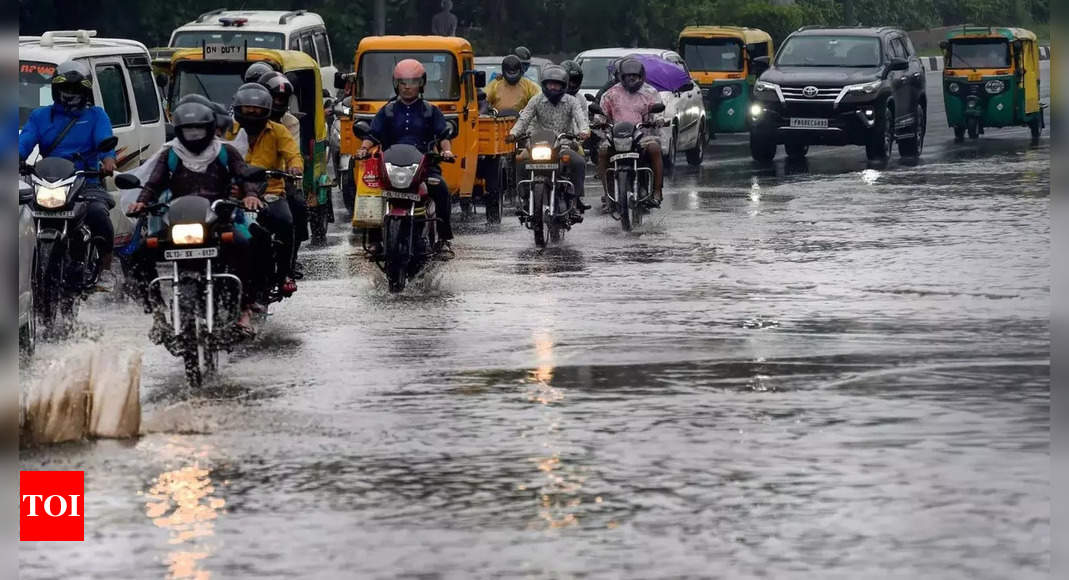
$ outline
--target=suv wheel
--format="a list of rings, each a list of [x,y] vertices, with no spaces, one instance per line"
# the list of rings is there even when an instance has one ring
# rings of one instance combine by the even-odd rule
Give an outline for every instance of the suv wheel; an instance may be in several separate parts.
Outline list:
[[[914,137],[901,140],[897,143],[900,156],[905,157],[918,157],[922,154],[926,129],[926,109],[918,103],[915,108],[914,118],[916,123],[915,128],[916,133]]]
[[[777,149],[777,144],[771,135],[764,135],[755,131],[751,131],[750,136],[750,147],[752,158],[756,161],[762,163],[768,163],[774,160]]]
[[[881,161],[889,158],[894,139],[892,129],[893,110],[888,106],[878,118],[875,126],[870,131],[868,142],[866,145],[867,158],[871,161]]]

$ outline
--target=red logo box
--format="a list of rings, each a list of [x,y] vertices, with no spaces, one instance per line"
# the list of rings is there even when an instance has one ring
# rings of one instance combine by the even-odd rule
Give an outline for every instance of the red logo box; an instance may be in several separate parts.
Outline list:
[[[84,471],[20,471],[20,541],[84,541]]]

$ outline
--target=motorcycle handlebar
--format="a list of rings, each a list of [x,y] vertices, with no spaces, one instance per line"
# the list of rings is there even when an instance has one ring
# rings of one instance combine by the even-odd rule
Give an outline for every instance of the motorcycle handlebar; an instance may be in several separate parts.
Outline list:
[[[293,175],[289,173],[275,170],[265,170],[265,176],[271,178],[277,178],[286,180],[297,181],[303,179],[303,176]]]
[[[151,204],[147,205],[141,210],[137,212],[128,212],[125,214],[127,217],[134,218],[147,214],[164,213],[159,210],[164,210],[169,207],[169,203],[161,202]]]

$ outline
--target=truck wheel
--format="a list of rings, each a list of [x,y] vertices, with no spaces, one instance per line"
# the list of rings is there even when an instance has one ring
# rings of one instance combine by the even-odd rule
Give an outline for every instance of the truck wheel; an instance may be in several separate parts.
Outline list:
[[[753,159],[760,163],[771,163],[775,157],[777,150],[777,143],[769,136],[762,135],[755,131],[751,131],[750,136],[750,150]]]

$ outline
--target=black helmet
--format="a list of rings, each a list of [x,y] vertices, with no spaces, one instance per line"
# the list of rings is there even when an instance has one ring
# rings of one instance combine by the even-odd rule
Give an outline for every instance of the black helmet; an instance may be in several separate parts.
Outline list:
[[[214,102],[210,102],[210,107],[215,115],[216,125],[216,129],[224,131],[230,129],[233,123],[233,119],[225,106],[220,103]]]
[[[246,70],[243,76],[243,81],[247,83],[254,82],[258,82],[261,77],[267,73],[274,72],[275,69],[269,64],[263,61],[257,61],[250,65]]]
[[[524,73],[521,60],[516,55],[507,55],[502,61],[502,75],[508,83],[514,85],[520,81]]]
[[[59,65],[51,80],[51,89],[53,102],[59,103],[69,111],[79,111],[91,105],[93,99],[91,70],[88,65],[80,61],[68,61]]]
[[[620,83],[630,92],[636,92],[642,87],[646,80],[646,74],[644,65],[640,60],[633,58],[626,58],[619,64],[617,72]],[[632,79],[630,82],[623,77],[633,75],[638,76],[637,80]]]
[[[582,84],[584,76],[583,70],[579,64],[573,60],[566,60],[561,63],[561,67],[568,73],[569,80],[568,85],[567,92],[573,96],[577,94]]]
[[[541,83],[544,95],[554,104],[558,103],[566,92],[569,77],[563,68],[558,65],[550,65],[543,68],[542,73]],[[554,83],[559,84],[559,88],[549,88],[548,83]]]
[[[208,98],[201,94],[195,93],[191,93],[184,96],[177,102],[177,107],[187,103],[195,102],[210,107],[212,102]]]
[[[289,109],[290,98],[294,93],[294,88],[292,84],[289,80],[283,73],[272,71],[261,76],[257,82],[268,89],[272,97],[272,120],[279,121],[282,117]]]
[[[513,54],[520,59],[523,73],[526,73],[530,65],[532,54],[530,50],[524,46],[515,47]]]
[[[263,85],[256,83],[245,83],[239,87],[234,96],[233,103],[233,111],[235,120],[250,133],[257,134],[261,131],[271,116],[272,104],[272,95]]]
[[[172,114],[176,137],[184,147],[194,153],[199,153],[209,146],[215,137],[216,121],[216,116],[211,107],[198,102],[191,101],[177,106]]]

